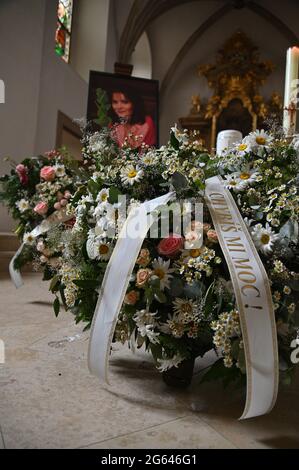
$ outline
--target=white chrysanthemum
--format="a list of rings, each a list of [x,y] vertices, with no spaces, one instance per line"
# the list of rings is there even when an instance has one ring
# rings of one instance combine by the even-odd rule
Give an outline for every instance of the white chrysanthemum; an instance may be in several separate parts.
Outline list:
[[[272,251],[274,242],[279,238],[279,235],[274,232],[268,223],[266,223],[266,227],[264,227],[260,224],[255,225],[253,228],[252,234],[254,242],[258,250],[265,254],[270,254]]]
[[[253,149],[259,149],[268,148],[272,141],[273,141],[273,137],[262,129],[263,130],[257,130],[253,132],[252,132],[245,138],[247,143],[248,141],[249,145],[251,145]]]
[[[96,201],[102,203],[106,203],[108,202],[109,194],[109,188],[103,188],[99,193],[97,196]]]
[[[29,209],[30,207],[29,202],[26,200],[24,199],[19,200],[21,201],[16,202],[16,206],[19,210],[22,213]]]
[[[154,328],[156,321],[155,317],[158,312],[150,312],[144,308],[143,310],[137,311],[133,318],[136,323],[137,329],[139,334],[143,337],[147,337],[151,343],[158,343],[159,333],[155,332]]]
[[[25,233],[23,237],[23,241],[25,244],[34,245],[36,241],[36,237],[34,237],[30,232],[26,232],[28,233]]]
[[[133,165],[129,165],[123,169],[121,173],[121,178],[122,182],[126,185],[132,185],[137,182],[138,182],[142,179],[143,175],[143,170],[139,169],[137,168],[139,167],[134,167]]]
[[[159,364],[158,370],[161,372],[167,371],[169,369],[173,367],[175,367],[177,368],[179,364],[183,361],[183,359],[178,353],[171,358],[169,359],[162,359],[158,358],[157,361],[160,365]]]
[[[151,325],[141,324],[137,326],[139,334],[143,337],[147,337],[149,339],[150,343],[157,344],[159,343],[158,336],[159,338],[159,333],[153,331],[153,325]]]
[[[65,174],[65,166],[61,164],[56,164],[54,168],[55,168],[55,172],[57,177],[61,177],[65,176],[66,172]]]
[[[180,131],[177,127],[177,124],[175,123],[174,127],[171,128],[171,133],[172,131],[175,137],[179,142],[184,144],[189,142],[189,138],[187,133],[184,129],[184,131]]]
[[[170,264],[170,260],[164,261],[160,256],[159,258],[154,260],[152,264],[153,268],[153,274],[157,276],[160,280],[160,287],[163,291],[165,287],[168,288],[170,287],[169,282],[170,284],[170,278],[174,277],[170,274],[170,273],[174,271],[174,269],[169,269]]]

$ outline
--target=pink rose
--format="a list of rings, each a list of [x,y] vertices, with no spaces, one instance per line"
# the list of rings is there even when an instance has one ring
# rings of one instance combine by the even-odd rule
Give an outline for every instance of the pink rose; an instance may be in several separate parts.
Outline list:
[[[183,237],[177,234],[173,233],[174,234],[170,234],[167,238],[162,239],[159,243],[157,247],[157,250],[160,255],[163,255],[168,257],[172,257],[179,253],[179,252],[183,247],[184,241]]]
[[[26,185],[27,184],[29,179],[27,174],[28,172],[28,168],[22,164],[18,164],[16,167],[16,171],[19,177],[20,181],[22,185]]]
[[[22,173],[27,172],[27,167],[26,167],[22,164],[18,164],[16,167],[17,174],[18,173]]]
[[[55,171],[54,167],[50,166],[44,166],[40,171],[40,177],[45,180],[48,181],[53,181],[55,177]]]
[[[34,208],[34,212],[35,212],[40,215],[44,215],[46,214],[48,210],[48,206],[47,203],[43,202],[39,202]]]
[[[54,209],[56,210],[60,210],[61,209],[61,205],[60,202],[56,202],[55,204],[54,202]]]

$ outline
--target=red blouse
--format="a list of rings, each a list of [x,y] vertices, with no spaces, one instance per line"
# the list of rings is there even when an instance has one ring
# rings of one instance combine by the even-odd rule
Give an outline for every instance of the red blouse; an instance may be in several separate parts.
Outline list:
[[[120,147],[123,145],[126,138],[132,148],[140,147],[143,142],[147,145],[152,146],[156,144],[156,137],[155,126],[152,118],[148,115],[145,119],[145,122],[142,124],[118,124],[114,126],[114,130],[117,142]]]

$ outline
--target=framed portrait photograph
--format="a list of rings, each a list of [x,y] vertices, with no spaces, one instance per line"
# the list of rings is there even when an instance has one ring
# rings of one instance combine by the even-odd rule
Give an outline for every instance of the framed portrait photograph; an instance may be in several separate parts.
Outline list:
[[[139,147],[143,144],[159,147],[159,131],[158,127],[159,121],[159,81],[96,71],[90,71],[87,115],[87,119],[93,130],[95,130],[105,125],[112,128],[114,137],[120,147],[126,142],[130,146],[134,148]]]

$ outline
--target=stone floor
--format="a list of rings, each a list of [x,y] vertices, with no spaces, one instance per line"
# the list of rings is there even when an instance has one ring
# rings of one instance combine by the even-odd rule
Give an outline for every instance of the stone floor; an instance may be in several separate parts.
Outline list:
[[[88,333],[82,333],[82,325],[75,326],[71,314],[62,312],[57,320],[51,308],[51,296],[38,274],[26,274],[23,288],[16,290],[9,279],[4,274],[0,279],[0,338],[5,342],[6,362],[0,365],[0,448],[169,448],[299,448],[299,376],[293,385],[280,391],[278,403],[270,415],[244,421],[238,421],[244,402],[243,393],[224,389],[218,383],[199,385],[200,369],[208,363],[209,358],[196,364],[196,371],[192,385],[187,391],[175,391],[164,384],[147,355],[139,353],[135,355],[121,347],[115,347],[110,363],[111,387],[104,385],[89,373],[87,366]]]

